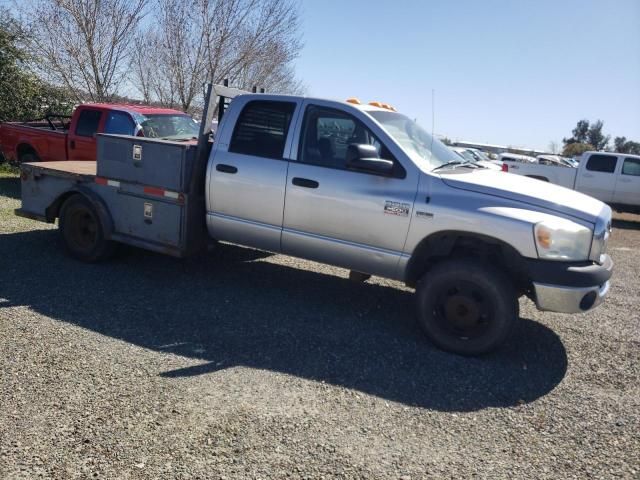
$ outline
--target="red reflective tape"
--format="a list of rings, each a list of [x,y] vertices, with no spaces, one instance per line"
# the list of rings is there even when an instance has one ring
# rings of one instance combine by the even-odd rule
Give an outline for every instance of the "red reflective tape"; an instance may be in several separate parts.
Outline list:
[[[108,183],[108,179],[100,177],[95,177],[95,183],[102,185],[107,185]]]
[[[164,196],[165,190],[160,188],[155,187],[145,186],[143,189],[144,193],[152,195],[160,196]]]

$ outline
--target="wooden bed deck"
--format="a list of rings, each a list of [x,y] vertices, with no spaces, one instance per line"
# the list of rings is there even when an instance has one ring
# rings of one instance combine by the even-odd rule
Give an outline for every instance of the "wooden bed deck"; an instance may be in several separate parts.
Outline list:
[[[96,176],[96,161],[53,161],[51,162],[37,162],[24,164],[34,167],[38,169],[51,170],[73,175],[90,176]]]

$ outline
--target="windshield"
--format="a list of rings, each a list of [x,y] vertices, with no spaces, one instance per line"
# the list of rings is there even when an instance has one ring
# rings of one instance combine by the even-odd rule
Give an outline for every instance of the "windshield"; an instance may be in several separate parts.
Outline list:
[[[474,162],[474,163],[478,161],[478,160],[473,154],[473,153],[467,150],[457,150],[457,149],[453,151],[460,156],[462,158],[467,161]]]
[[[489,161],[490,161],[490,158],[483,152],[479,150],[469,150],[478,160]]]
[[[459,161],[462,159],[441,142],[426,131],[416,122],[401,114],[396,112],[386,111],[369,111],[368,113],[381,124],[388,134],[394,138],[412,160],[418,165],[431,170],[439,166],[452,161]]]
[[[141,129],[144,136],[150,138],[159,138],[169,140],[187,140],[198,137],[199,132],[198,123],[188,115],[174,114],[159,114],[141,115],[137,114],[135,118]]]

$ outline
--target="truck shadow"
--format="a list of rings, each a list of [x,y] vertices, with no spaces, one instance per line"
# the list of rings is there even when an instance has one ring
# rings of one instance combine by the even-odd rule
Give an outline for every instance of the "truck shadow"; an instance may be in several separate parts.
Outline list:
[[[480,358],[463,358],[436,350],[421,334],[415,323],[412,292],[404,289],[373,284],[357,284],[343,278],[265,261],[269,254],[224,244],[205,257],[185,262],[141,251],[100,265],[83,265],[67,258],[57,244],[55,230],[41,230],[0,236],[0,319],[3,308],[24,305],[44,315],[155,351],[166,351],[205,362],[196,366],[164,372],[163,377],[172,378],[208,374],[237,365],[265,369],[352,389],[400,403],[444,411],[472,411],[490,407],[505,407],[533,401],[553,390],[562,380],[567,370],[567,353],[559,337],[545,325],[523,318],[511,342],[501,350]]]
[[[636,216],[637,220],[626,219],[614,218],[612,221],[612,227],[615,229],[619,229],[640,230],[640,216]],[[631,215],[628,216],[631,217]]]
[[[21,182],[19,176],[0,176],[0,195],[3,196],[15,199],[20,199]]]

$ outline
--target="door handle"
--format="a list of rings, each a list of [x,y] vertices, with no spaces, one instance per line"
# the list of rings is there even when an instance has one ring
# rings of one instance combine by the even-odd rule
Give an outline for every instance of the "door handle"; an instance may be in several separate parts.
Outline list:
[[[620,177],[619,182],[624,183],[630,183],[631,181],[631,179],[621,178]]]
[[[593,174],[590,174],[587,173],[583,174],[583,177],[586,178],[592,178],[593,176]]]
[[[294,177],[292,180],[292,184],[298,186],[306,188],[312,188],[314,189],[319,187],[319,183],[316,181],[308,179],[298,177]]]
[[[226,173],[233,174],[237,173],[238,170],[237,167],[225,164],[217,164],[216,166],[216,170],[220,172]]]
[[[76,146],[75,141],[76,140],[71,140],[70,143],[70,147],[71,149],[75,149]]]

